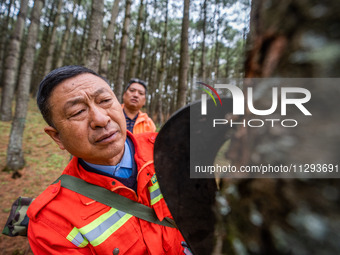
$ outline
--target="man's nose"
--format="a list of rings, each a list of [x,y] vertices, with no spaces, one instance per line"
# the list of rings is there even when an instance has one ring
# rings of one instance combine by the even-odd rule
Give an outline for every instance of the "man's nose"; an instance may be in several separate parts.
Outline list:
[[[132,95],[135,97],[138,97],[139,96],[139,92],[138,91],[134,91]]]
[[[94,106],[95,107],[91,107],[90,114],[90,125],[92,129],[101,128],[106,127],[109,121],[110,121],[110,117],[108,115],[106,110],[100,107]]]

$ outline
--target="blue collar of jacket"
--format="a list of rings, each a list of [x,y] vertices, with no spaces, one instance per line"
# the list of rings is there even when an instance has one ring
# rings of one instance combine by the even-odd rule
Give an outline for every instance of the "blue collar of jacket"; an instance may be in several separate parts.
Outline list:
[[[121,162],[114,166],[109,166],[92,164],[84,161],[84,160],[79,158],[79,162],[82,167],[87,171],[92,172],[106,176],[111,177],[116,179],[126,186],[135,190],[137,186],[137,167],[135,162],[134,157],[135,152],[133,142],[128,136],[125,142],[125,147],[124,154],[122,158]]]

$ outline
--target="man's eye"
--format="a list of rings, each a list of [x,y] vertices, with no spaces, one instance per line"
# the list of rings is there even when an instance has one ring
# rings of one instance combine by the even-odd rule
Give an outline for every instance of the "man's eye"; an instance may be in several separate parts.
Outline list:
[[[111,99],[104,99],[103,101],[102,99],[100,103],[107,103],[111,101]]]
[[[82,110],[78,111],[74,114],[73,113],[72,117],[75,117],[79,115],[85,111],[83,108]]]

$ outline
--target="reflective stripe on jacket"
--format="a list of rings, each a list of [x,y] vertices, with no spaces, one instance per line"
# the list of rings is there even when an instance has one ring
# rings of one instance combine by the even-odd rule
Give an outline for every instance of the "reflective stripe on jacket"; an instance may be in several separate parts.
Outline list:
[[[57,183],[48,187],[41,195],[36,198],[29,208],[27,213],[30,219],[28,234],[29,241],[34,254],[127,254],[131,255],[150,254],[158,255],[163,254],[183,254],[183,248],[181,242],[183,238],[177,229],[166,227],[141,220],[129,214],[97,202],[87,197],[62,187]],[[98,185],[143,204],[152,207],[160,221],[171,216],[160,190],[153,164],[153,145],[156,135],[155,133],[144,133],[134,137],[128,132],[135,147],[135,160],[138,170],[137,183],[137,194],[131,189],[125,186],[115,179],[84,170],[78,162],[78,158],[74,157],[68,164],[63,173],[81,178],[90,183]]]

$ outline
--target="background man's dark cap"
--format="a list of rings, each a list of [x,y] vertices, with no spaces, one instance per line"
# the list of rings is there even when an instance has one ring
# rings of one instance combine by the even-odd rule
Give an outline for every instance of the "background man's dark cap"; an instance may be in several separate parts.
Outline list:
[[[145,88],[145,93],[147,90],[146,82],[140,79],[136,78],[132,78],[128,83],[125,89],[126,92],[127,90],[131,84],[136,83],[140,84],[141,85]]]

